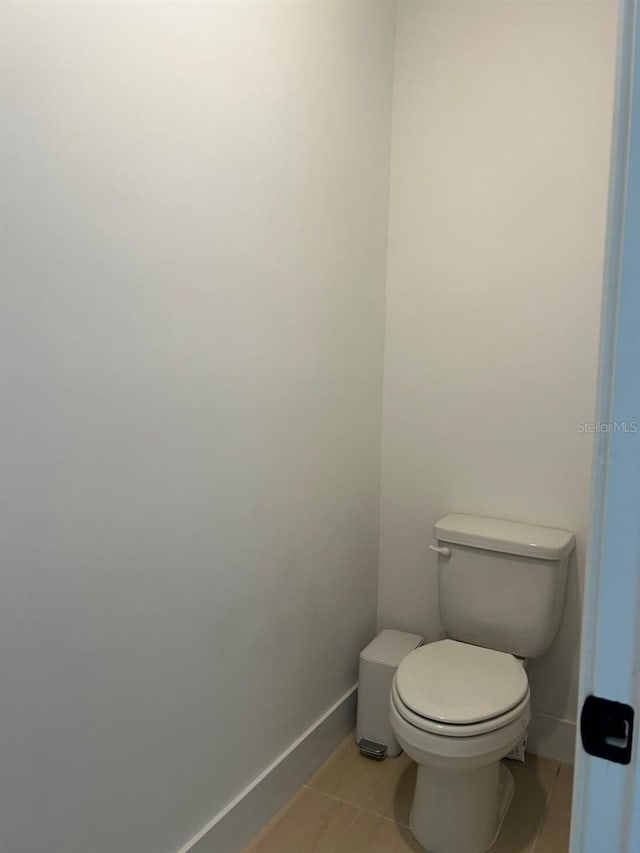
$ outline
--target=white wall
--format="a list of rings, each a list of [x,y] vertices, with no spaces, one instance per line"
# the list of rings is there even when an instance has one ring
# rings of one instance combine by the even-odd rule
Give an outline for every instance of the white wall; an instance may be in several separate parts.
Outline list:
[[[617,8],[614,0],[538,2],[400,0],[397,23],[384,394],[379,623],[424,632],[430,638],[440,637],[435,558],[427,549],[434,520],[448,511],[476,512],[572,529],[578,538],[577,562],[571,566],[563,628],[548,656],[530,665],[534,709],[556,717],[575,719],[581,585],[589,509],[592,436],[577,432],[577,421],[593,421],[608,177]]]
[[[355,681],[358,651],[375,630],[379,444],[394,6],[384,0],[229,2],[7,3],[1,9],[4,277],[0,294],[2,393],[2,607],[0,633],[3,798],[0,819],[0,848],[7,853],[167,853],[181,846]]]

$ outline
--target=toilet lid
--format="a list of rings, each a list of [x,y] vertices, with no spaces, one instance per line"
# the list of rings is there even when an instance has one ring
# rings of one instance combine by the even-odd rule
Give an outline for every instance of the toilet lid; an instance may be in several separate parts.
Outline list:
[[[399,696],[404,704],[418,715],[437,721],[462,725],[486,720],[505,713],[521,701],[527,693],[528,681],[524,668],[512,655],[448,639],[426,645],[411,652],[401,662],[396,675],[396,685]]]

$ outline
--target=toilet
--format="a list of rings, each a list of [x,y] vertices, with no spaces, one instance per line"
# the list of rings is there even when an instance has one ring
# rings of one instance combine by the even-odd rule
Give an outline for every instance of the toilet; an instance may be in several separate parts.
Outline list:
[[[562,616],[569,556],[575,545],[574,535],[569,531],[477,516],[450,513],[435,524],[433,549],[437,554],[441,622],[448,638],[412,650],[400,663],[391,688],[390,717],[395,736],[406,753],[419,765],[410,815],[410,827],[417,841],[430,853],[484,853],[494,844],[512,799],[514,786],[510,771],[501,760],[523,739],[530,720],[530,694],[525,661],[544,655],[556,635]]]

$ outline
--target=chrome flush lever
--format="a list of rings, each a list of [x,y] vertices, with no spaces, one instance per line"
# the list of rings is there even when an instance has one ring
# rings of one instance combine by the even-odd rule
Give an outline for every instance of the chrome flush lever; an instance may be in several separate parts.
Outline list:
[[[434,545],[433,543],[429,543],[429,548],[437,553],[441,556],[446,557],[451,557],[451,550],[449,547],[445,546]]]

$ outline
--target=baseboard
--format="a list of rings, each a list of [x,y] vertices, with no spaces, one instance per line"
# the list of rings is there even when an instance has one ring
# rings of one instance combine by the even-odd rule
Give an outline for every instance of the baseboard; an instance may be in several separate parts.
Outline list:
[[[287,801],[355,726],[357,685],[355,685],[341,697],[244,790],[191,839],[178,853],[239,853],[250,840]]]
[[[528,751],[566,764],[573,765],[576,739],[576,723],[566,720],[550,716],[533,710],[528,732]]]

